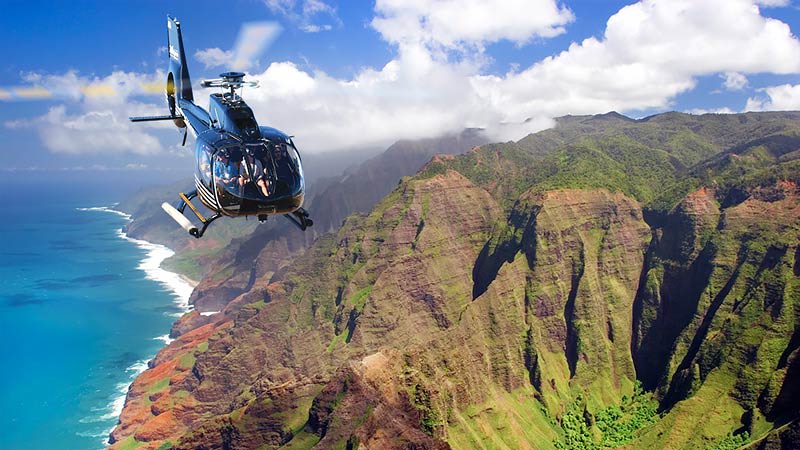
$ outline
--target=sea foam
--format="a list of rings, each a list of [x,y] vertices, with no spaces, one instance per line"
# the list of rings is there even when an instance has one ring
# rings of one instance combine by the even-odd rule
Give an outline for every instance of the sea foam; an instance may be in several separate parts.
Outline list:
[[[189,303],[189,299],[194,288],[185,278],[176,273],[168,271],[160,267],[161,263],[170,256],[174,255],[174,251],[162,245],[156,244],[146,241],[129,237],[121,230],[117,231],[118,236],[135,244],[147,252],[146,256],[139,265],[138,268],[145,272],[145,278],[158,282],[173,295],[175,305],[179,308],[180,312],[174,314],[178,317],[192,309]]]
[[[148,360],[139,360],[125,370],[129,374],[128,381],[117,384],[115,396],[107,406],[101,410],[96,410],[101,414],[93,419],[87,420],[81,420],[81,422],[103,422],[118,419],[123,409],[129,388],[137,376],[148,369]],[[101,433],[92,434],[88,437],[94,437],[101,438],[100,441],[104,448],[108,443],[108,437],[116,426],[116,423]]]
[[[153,340],[159,340],[163,342],[165,346],[170,344],[174,339],[170,338],[168,334],[163,335],[153,338]]]
[[[192,309],[189,299],[194,287],[187,279],[178,274],[166,270],[160,267],[161,263],[175,253],[165,246],[127,236],[120,228],[116,234],[121,238],[133,243],[142,249],[146,251],[146,255],[137,267],[145,273],[145,278],[158,282],[172,295],[174,303],[179,310],[174,316],[179,317]],[[90,421],[106,421],[117,419],[123,410],[128,390],[131,384],[138,375],[148,369],[148,360],[140,360],[126,369],[129,376],[127,381],[116,385],[116,394],[108,405],[100,411],[96,411],[101,415]],[[92,211],[113,213],[130,220],[130,215],[109,207],[102,206],[98,207],[76,208],[81,211]],[[167,334],[152,338],[163,341],[166,346],[172,341]],[[113,430],[116,425],[104,432],[103,445],[107,443],[107,437]]]
[[[189,298],[195,286],[186,279],[186,278],[176,273],[168,271],[160,267],[161,263],[175,253],[165,246],[130,237],[119,228],[117,235],[121,238],[131,242],[147,252],[145,257],[139,265],[139,269],[145,272],[145,278],[158,282],[172,294],[175,304],[180,310],[178,317],[193,308],[189,305]],[[102,206],[75,208],[81,211],[93,211],[113,213],[130,220],[132,215],[113,209],[113,206]]]
[[[129,220],[132,218],[129,214],[116,210],[111,208],[113,207],[99,206],[101,207],[82,207],[76,208],[76,210],[83,211],[97,211],[113,213],[123,217]]]

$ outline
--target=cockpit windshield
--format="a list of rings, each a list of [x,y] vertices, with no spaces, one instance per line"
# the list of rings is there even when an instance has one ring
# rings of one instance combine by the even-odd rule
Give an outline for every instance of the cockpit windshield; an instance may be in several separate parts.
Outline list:
[[[296,150],[291,143],[276,142],[264,139],[253,142],[231,144],[217,150],[214,156],[214,177],[217,188],[217,196],[222,206],[235,209],[242,206],[241,201],[264,202],[296,195],[304,190],[301,162]]]

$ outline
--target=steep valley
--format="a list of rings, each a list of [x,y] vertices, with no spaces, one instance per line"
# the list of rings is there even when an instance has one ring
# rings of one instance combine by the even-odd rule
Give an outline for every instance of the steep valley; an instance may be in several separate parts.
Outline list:
[[[635,121],[614,113],[600,116],[560,118],[556,127],[514,142],[482,145],[464,154],[435,156],[414,176],[406,177],[371,208],[359,204],[337,229],[334,213],[322,235],[312,237],[257,228],[249,235],[231,238],[193,295],[195,306],[214,315],[187,314],[172,327],[175,338],[132,384],[118,427],[112,432],[112,449],[288,449],[603,448],[800,449],[800,112],[694,116],[670,113]],[[331,206],[348,194],[330,187]]]

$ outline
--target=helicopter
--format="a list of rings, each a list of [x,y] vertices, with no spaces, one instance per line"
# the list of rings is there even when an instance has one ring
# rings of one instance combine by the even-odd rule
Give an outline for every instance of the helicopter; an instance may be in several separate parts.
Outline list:
[[[200,85],[205,88],[221,88],[221,92],[211,93],[208,111],[194,103],[193,92],[184,50],[180,22],[172,16],[167,16],[169,66],[166,83],[166,99],[170,115],[130,117],[131,122],[171,121],[184,132],[182,145],[186,145],[188,130],[195,136],[195,188],[185,192],[178,192],[177,207],[165,201],[161,207],[172,219],[193,237],[200,238],[212,222],[221,217],[256,216],[261,223],[273,215],[283,215],[303,231],[314,224],[303,207],[305,185],[301,157],[294,144],[292,137],[275,128],[258,125],[252,110],[245,102],[239,92],[244,86],[256,87],[258,82],[244,80],[245,74],[241,72],[224,72],[216,79],[202,80]],[[207,218],[191,201],[195,198],[214,214]],[[197,226],[184,215],[187,207],[201,224]]]

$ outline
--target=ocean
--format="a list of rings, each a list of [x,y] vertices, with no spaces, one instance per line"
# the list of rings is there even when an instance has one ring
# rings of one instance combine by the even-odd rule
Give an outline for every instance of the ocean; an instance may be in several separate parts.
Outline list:
[[[3,188],[4,207],[0,230],[0,362],[0,450],[47,449],[90,450],[103,448],[122,408],[126,391],[133,378],[147,368],[147,362],[167,342],[170,326],[177,316],[188,310],[188,298],[193,287],[178,276],[158,268],[161,261],[173,253],[165,247],[127,238],[120,231],[130,218],[109,208],[125,194],[73,183],[46,186],[29,182],[21,188]]]

